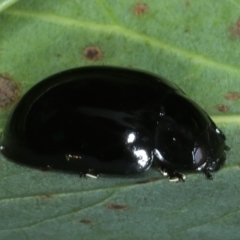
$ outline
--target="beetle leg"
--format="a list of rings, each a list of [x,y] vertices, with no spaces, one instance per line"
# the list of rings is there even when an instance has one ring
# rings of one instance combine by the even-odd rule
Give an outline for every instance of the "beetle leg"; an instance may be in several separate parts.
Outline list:
[[[186,178],[187,177],[183,174],[177,171],[171,171],[168,173],[169,179],[169,181],[172,182],[176,182],[180,181],[184,182]]]
[[[225,151],[229,151],[231,148],[229,146],[225,145],[224,149]]]
[[[184,182],[186,178],[187,177],[183,174],[177,171],[166,168],[162,166],[159,168],[158,169],[163,175],[164,176],[168,176],[170,182],[175,182],[182,181]]]
[[[95,174],[87,173],[80,172],[79,174],[80,178],[85,177],[85,179],[90,178],[97,179],[99,176],[99,174]]]
[[[80,178],[85,177],[86,179],[89,178],[94,178],[95,179],[99,177],[99,173],[98,175],[95,171],[94,173],[94,169],[89,169],[88,172],[80,172],[79,174]]]
[[[87,173],[80,172],[79,174],[80,178],[85,177],[85,179],[90,178],[97,179],[99,176],[99,174],[95,174]]]
[[[212,175],[208,169],[206,168],[202,170],[204,171],[203,172],[208,180],[212,180],[213,179]]]

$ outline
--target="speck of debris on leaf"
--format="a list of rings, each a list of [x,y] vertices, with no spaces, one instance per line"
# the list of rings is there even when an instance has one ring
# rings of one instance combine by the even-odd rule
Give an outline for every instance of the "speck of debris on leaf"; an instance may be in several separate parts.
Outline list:
[[[147,4],[143,3],[137,3],[136,5],[135,3],[134,9],[134,13],[137,15],[143,15],[147,13],[148,9],[148,8]]]
[[[229,111],[229,107],[223,104],[220,104],[216,106],[216,109],[221,112],[228,112]]]
[[[60,58],[62,55],[59,53],[57,53],[56,56],[58,58]]]
[[[49,199],[53,198],[53,195],[51,194],[43,194],[45,195],[40,195],[40,198],[43,199]]]
[[[19,84],[18,84],[10,77],[8,75],[0,74],[0,109],[6,109],[19,99],[20,95]]]
[[[116,211],[121,210],[126,210],[128,207],[126,205],[118,204],[110,203],[112,204],[108,204],[107,207],[108,208],[112,210],[118,210]]]
[[[186,7],[189,7],[190,6],[190,2],[188,1],[185,2]]]
[[[100,60],[103,56],[103,54],[100,48],[96,46],[89,46],[85,48],[83,52],[84,57],[88,60],[92,61],[96,61]]]
[[[237,92],[231,92],[227,93],[224,97],[228,100],[230,100],[234,101],[238,99],[239,99],[239,93]]]
[[[79,222],[84,224],[89,225],[93,222],[87,219],[81,219]]]
[[[235,36],[240,36],[240,18],[238,18],[238,19],[234,25],[234,26],[230,28],[230,33]]]

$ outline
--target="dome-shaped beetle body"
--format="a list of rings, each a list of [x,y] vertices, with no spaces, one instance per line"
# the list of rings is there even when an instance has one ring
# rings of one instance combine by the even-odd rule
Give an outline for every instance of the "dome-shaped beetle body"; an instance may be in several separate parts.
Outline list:
[[[184,94],[178,87],[157,76],[135,70],[111,67],[83,67],[62,72],[49,77],[32,87],[22,98],[12,112],[3,131],[1,148],[3,154],[14,161],[36,167],[73,171],[87,173],[112,173],[123,174],[144,172],[151,167],[153,160],[157,162],[159,168],[171,178],[177,177],[181,179],[183,175],[179,174],[177,170],[203,170],[210,179],[209,171],[216,170],[225,162],[225,152],[228,148],[225,144],[225,136],[204,111]]]

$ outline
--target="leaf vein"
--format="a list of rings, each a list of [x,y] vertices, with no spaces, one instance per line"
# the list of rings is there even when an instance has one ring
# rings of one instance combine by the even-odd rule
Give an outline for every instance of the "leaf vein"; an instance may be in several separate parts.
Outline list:
[[[66,213],[57,215],[57,216],[50,217],[39,221],[37,221],[31,224],[21,227],[6,229],[1,229],[0,232],[9,231],[23,230],[26,229],[39,225],[43,223],[58,219],[63,218],[70,215],[77,214],[77,213],[82,211],[99,205],[104,203],[105,202],[115,194],[115,191],[112,192],[104,198],[99,201],[89,205],[89,206],[83,208],[81,207],[75,208],[72,210]]]
[[[12,15],[20,17],[27,17],[36,18],[40,19],[44,21],[51,22],[56,24],[72,26],[80,28],[89,29],[96,31],[101,31],[109,34],[114,33],[134,40],[139,42],[143,42],[147,44],[150,44],[162,50],[164,50],[172,54],[183,57],[195,64],[207,65],[220,71],[223,70],[227,72],[232,72],[240,74],[240,67],[238,66],[230,65],[226,63],[222,63],[214,59],[209,58],[209,57],[192,52],[189,51],[165,42],[153,37],[145,35],[141,33],[118,24],[103,24],[94,22],[86,21],[75,20],[68,17],[60,16],[51,13],[45,12],[39,12],[23,10],[19,10],[11,8],[3,13],[6,14]]]

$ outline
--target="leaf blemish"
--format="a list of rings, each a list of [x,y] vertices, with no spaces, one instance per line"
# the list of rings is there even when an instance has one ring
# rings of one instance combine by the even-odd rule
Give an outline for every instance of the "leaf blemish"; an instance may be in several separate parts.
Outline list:
[[[49,194],[43,194],[45,195],[41,195],[40,198],[43,199],[49,199],[53,198],[53,195]]]
[[[128,206],[120,204],[116,204],[112,203],[110,204],[108,204],[107,207],[108,208],[112,210],[118,210],[116,211],[120,210],[124,210],[128,209]]]
[[[20,95],[19,85],[10,77],[8,75],[0,74],[0,109],[6,109],[19,99]]]
[[[134,14],[139,15],[143,15],[147,13],[148,9],[148,8],[147,4],[143,3],[137,3],[134,7]]]
[[[229,111],[229,107],[223,104],[220,104],[216,106],[216,109],[221,112],[228,112]]]
[[[236,22],[233,27],[230,28],[230,33],[235,36],[240,36],[240,17]]]
[[[189,7],[190,6],[190,2],[188,1],[185,2],[186,7]]]
[[[60,58],[62,55],[59,53],[57,53],[56,56],[58,58]]]
[[[93,222],[91,221],[86,219],[82,219],[78,222],[88,225],[89,225]]]
[[[84,57],[88,60],[92,61],[96,61],[101,59],[103,56],[103,54],[100,48],[96,46],[89,46],[85,48],[83,52]]]
[[[239,99],[239,93],[237,92],[231,92],[227,93],[224,97],[228,100],[230,100],[234,101],[238,99]]]

